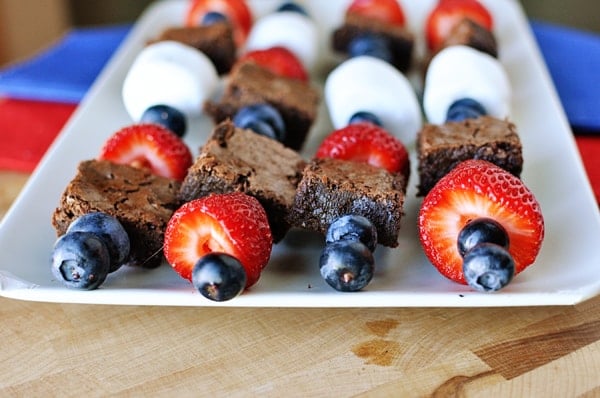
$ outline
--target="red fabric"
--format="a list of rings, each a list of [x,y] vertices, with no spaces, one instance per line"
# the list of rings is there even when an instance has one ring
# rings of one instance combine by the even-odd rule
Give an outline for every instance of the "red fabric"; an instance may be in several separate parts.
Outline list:
[[[584,135],[576,135],[576,141],[589,179],[597,201],[600,203],[600,136]]]
[[[0,170],[8,170],[28,172],[32,171],[57,135],[71,116],[77,105],[69,104],[8,99],[0,99]]]

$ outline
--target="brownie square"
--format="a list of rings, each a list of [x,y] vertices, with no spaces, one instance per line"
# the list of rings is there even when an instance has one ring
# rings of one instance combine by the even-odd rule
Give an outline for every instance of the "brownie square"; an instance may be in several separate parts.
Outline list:
[[[391,247],[398,246],[398,238],[405,197],[406,179],[400,174],[393,174],[381,168],[358,162],[328,158],[312,160],[305,168],[296,192],[291,222],[293,226],[325,234],[330,224],[339,217],[348,214],[362,215],[370,220],[378,230],[378,243]]]
[[[178,208],[180,203],[177,197],[180,185],[178,181],[154,175],[146,170],[125,165],[116,164],[108,161],[88,160],[80,163],[76,175],[64,190],[58,206],[52,216],[52,223],[59,237],[63,235],[72,221],[84,214],[92,212],[104,212],[117,218],[128,233],[131,243],[130,257],[126,262],[130,265],[139,265],[150,268],[160,265],[163,259],[162,250],[165,228],[173,212]]]
[[[344,20],[344,24],[333,32],[332,39],[332,46],[335,51],[342,53],[347,53],[350,43],[356,38],[366,34],[379,35],[386,39],[390,44],[390,48],[393,57],[392,64],[398,69],[403,72],[407,71],[411,65],[414,45],[414,35],[404,28],[360,15],[354,14],[347,14]]]
[[[477,23],[468,18],[464,18],[451,29],[442,46],[442,48],[454,45],[463,45],[468,46],[488,54],[496,58],[498,57],[498,47],[494,34]]]
[[[297,79],[288,78],[279,76],[251,62],[245,62],[235,67],[229,77],[223,94],[218,102],[208,101],[205,105],[205,110],[217,124],[229,118],[233,118],[237,111],[244,106],[262,103],[270,104],[280,112],[286,127],[286,137],[283,144],[295,150],[300,150],[313,123],[316,118],[320,99],[320,93],[308,83]]]
[[[237,58],[237,49],[233,37],[233,32],[229,23],[216,23],[212,25],[188,27],[171,27],[164,30],[155,41],[164,41],[168,40],[177,41],[197,49],[204,53],[213,63],[219,75],[228,73],[235,62]]]
[[[492,117],[485,116],[474,119],[469,119],[459,122],[449,122],[442,125],[429,124],[424,126],[417,136],[418,171],[419,177],[418,195],[423,196],[446,174],[460,162],[469,159],[481,159],[489,161],[508,171],[516,176],[520,176],[523,163],[522,146],[514,124],[506,120],[502,120]]]
[[[226,193],[234,191],[240,191],[256,197],[263,206],[267,214],[275,243],[282,239],[290,227],[287,221],[293,203],[297,185],[301,178],[301,173],[305,163],[304,159],[296,152],[274,140],[245,129],[236,128],[229,120],[217,125],[208,141],[202,147],[199,154],[182,184],[179,194],[181,201],[189,201],[213,193]]]

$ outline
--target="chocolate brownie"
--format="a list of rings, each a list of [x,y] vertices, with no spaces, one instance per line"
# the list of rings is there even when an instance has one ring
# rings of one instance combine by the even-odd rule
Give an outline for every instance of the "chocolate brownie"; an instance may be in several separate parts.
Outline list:
[[[362,215],[370,220],[377,229],[379,244],[391,247],[398,246],[398,238],[405,197],[406,180],[400,173],[392,174],[384,169],[358,162],[329,158],[313,159],[303,170],[303,177],[298,186],[290,221],[293,226],[325,234],[330,224],[339,217],[348,214]]]
[[[216,23],[212,25],[188,27],[172,27],[165,29],[155,41],[164,41],[168,40],[177,41],[197,49],[204,53],[213,63],[218,73],[222,75],[228,73],[235,62],[237,50],[233,37],[233,33],[232,29],[228,23]]]
[[[177,198],[180,182],[155,175],[148,171],[126,165],[120,165],[107,161],[89,160],[79,163],[77,174],[64,190],[58,206],[52,216],[52,223],[59,237],[63,235],[72,221],[83,214],[98,211],[107,213],[117,218],[128,233],[131,243],[131,252],[127,264],[132,265],[139,265],[150,268],[160,265],[163,259],[162,250],[165,227],[172,214],[180,204]]]
[[[204,109],[213,119],[216,124],[233,117],[240,108],[249,105],[264,103],[272,105],[280,112],[286,127],[286,137],[283,142],[286,146],[296,150],[300,150],[317,115],[320,93],[307,82],[279,76],[252,62],[243,62],[234,67],[229,77],[223,94],[218,102],[207,102]]]
[[[489,161],[508,171],[516,176],[520,176],[523,163],[522,146],[514,124],[506,120],[502,120],[488,116],[484,116],[474,119],[467,119],[461,122],[449,122],[442,125],[426,124],[417,136],[418,170],[419,177],[418,196],[425,196],[435,184],[439,180],[460,162],[469,159],[481,159]]]
[[[279,142],[245,129],[236,128],[230,120],[217,125],[209,138],[200,150],[200,154],[190,168],[181,188],[179,196],[182,201],[189,201],[213,193],[225,193],[235,191],[244,192],[257,198],[267,213],[273,236],[275,242],[281,240],[289,229],[289,225],[286,220],[293,203],[297,184],[300,180],[305,161],[298,153],[284,146]]]
[[[494,57],[498,58],[498,48],[496,39],[492,32],[468,18],[464,18],[453,27],[444,41],[442,48],[454,45],[465,45],[486,53]]]
[[[408,70],[411,64],[414,45],[414,36],[405,28],[356,14],[346,14],[343,25],[334,31],[332,37],[332,46],[335,51],[342,53],[347,53],[349,45],[355,38],[369,34],[382,37],[388,42],[393,56],[392,64],[401,71],[404,72]]]

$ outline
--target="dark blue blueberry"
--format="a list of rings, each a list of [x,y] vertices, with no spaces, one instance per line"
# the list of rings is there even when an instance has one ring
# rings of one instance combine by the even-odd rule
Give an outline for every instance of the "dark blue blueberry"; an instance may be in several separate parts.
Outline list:
[[[349,121],[348,124],[353,124],[357,123],[368,122],[376,125],[382,127],[382,124],[380,120],[376,115],[371,112],[365,111],[358,111],[351,116]]]
[[[305,16],[309,17],[309,15],[306,10],[305,8],[298,4],[290,1],[291,2],[286,2],[282,4],[278,7],[276,11],[279,12],[288,12],[286,11],[296,12]]]
[[[200,24],[204,26],[212,25],[213,24],[227,21],[227,17],[223,14],[215,11],[211,11],[204,14],[200,23]]]
[[[367,55],[380,59],[391,64],[393,60],[393,56],[390,47],[389,41],[381,35],[371,34],[363,34],[353,39],[350,43],[347,50],[349,58]]]
[[[104,281],[109,272],[110,261],[108,249],[101,239],[94,233],[77,231],[68,233],[62,236],[56,241],[52,254],[52,260],[51,268],[53,276],[70,288],[93,290],[100,286]]]
[[[259,134],[267,136],[278,141],[283,142],[285,138],[285,124],[278,110],[269,104],[255,104],[253,105],[246,106],[238,110],[233,119],[234,124],[238,127],[252,130]]]
[[[473,119],[487,114],[487,112],[483,106],[477,101],[473,99],[469,98],[464,98],[456,101],[449,107],[446,118],[446,121],[451,122],[457,122],[462,121],[466,119]]]
[[[187,123],[185,115],[183,113],[176,109],[167,105],[162,105],[155,105],[149,108],[143,113],[140,121],[144,123],[153,123],[158,124],[174,132],[177,136],[182,137],[185,135],[187,128]]]
[[[345,215],[338,218],[331,223],[326,233],[326,243],[331,243],[342,240],[354,240],[362,242],[372,252],[374,251],[377,245],[377,231],[374,225],[365,217],[358,215]]]
[[[327,244],[321,254],[319,263],[321,276],[332,287],[338,291],[347,292],[353,292],[361,290],[368,285],[372,278],[374,273],[374,260],[373,255],[369,248],[359,241],[353,240],[341,240]]]
[[[514,260],[508,251],[501,246],[491,243],[483,243],[478,245],[466,253],[463,260],[463,270],[465,279],[469,285],[476,290],[484,292],[497,291],[508,285],[514,276],[515,268]]]
[[[509,247],[509,238],[507,233],[503,226],[492,218],[482,217],[470,221],[463,227],[458,236],[457,242],[460,255],[464,257],[467,252],[476,246],[481,243],[494,243],[506,249]]]
[[[127,233],[120,222],[114,217],[102,212],[93,212],[81,216],[74,220],[69,226],[67,233],[79,231],[84,232],[89,232],[97,235],[104,243],[109,251],[110,261],[110,267],[109,272],[114,272],[122,265],[129,256],[130,248],[130,241]]]
[[[224,253],[213,252],[205,255],[196,263],[192,271],[192,282],[194,287],[205,297],[211,300],[220,302],[231,300],[240,294],[244,290],[247,279],[246,273],[242,265],[239,260],[232,256]]]

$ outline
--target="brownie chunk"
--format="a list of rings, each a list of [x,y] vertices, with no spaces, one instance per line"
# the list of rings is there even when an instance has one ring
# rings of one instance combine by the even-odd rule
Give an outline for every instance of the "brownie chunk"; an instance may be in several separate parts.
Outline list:
[[[358,162],[329,158],[313,159],[305,168],[302,180],[298,186],[295,198],[291,222],[293,226],[325,234],[330,224],[339,217],[348,214],[362,215],[370,220],[378,230],[378,243],[391,247],[398,246],[398,237],[404,202],[406,181],[402,174],[392,174],[384,169]]]
[[[267,214],[275,243],[282,239],[290,227],[287,221],[293,203],[297,185],[300,180],[305,161],[298,153],[267,137],[259,135],[249,130],[236,128],[230,120],[217,125],[208,141],[201,147],[199,155],[189,170],[180,190],[179,197],[182,201],[188,201],[214,193],[224,193],[239,191],[256,197],[263,206]]]
[[[418,168],[419,179],[418,196],[425,196],[435,184],[439,180],[460,162],[469,159],[480,159],[489,161],[508,171],[518,177],[522,170],[523,161],[522,152],[522,146],[514,124],[508,121],[486,116],[474,119],[467,119],[461,122],[449,122],[442,125],[427,124],[417,135]]]
[[[498,57],[498,48],[496,39],[492,32],[486,29],[477,23],[468,18],[464,18],[452,28],[444,42],[442,48],[454,45],[465,45],[486,53],[496,58]]]
[[[160,265],[163,259],[162,250],[165,227],[172,214],[179,206],[177,194],[181,184],[177,181],[154,175],[148,171],[126,165],[119,165],[108,161],[88,160],[80,163],[75,177],[68,185],[61,197],[59,206],[52,215],[52,223],[59,237],[63,235],[72,221],[83,214],[99,211],[116,217],[121,223],[128,234],[131,242],[131,252],[127,264],[132,265],[139,265],[150,268]]]
[[[286,127],[286,137],[283,142],[286,146],[296,150],[300,150],[317,115],[320,93],[308,83],[303,81],[279,76],[251,62],[243,62],[232,70],[222,96],[218,102],[206,102],[205,110],[217,124],[228,118],[232,118],[240,108],[249,105],[264,103],[272,105],[280,112]]]
[[[177,41],[197,49],[204,53],[213,63],[218,73],[222,75],[228,73],[235,62],[237,49],[233,37],[233,32],[231,26],[227,23],[215,23],[210,25],[189,27],[172,27],[165,29],[155,41],[164,41],[168,40]]]
[[[404,28],[399,26],[387,23],[360,15],[354,14],[346,14],[344,24],[333,32],[332,39],[332,46],[335,51],[342,53],[347,53],[349,45],[355,38],[366,35],[373,35],[382,37],[388,42],[393,56],[392,64],[398,69],[403,72],[407,71],[411,64],[414,45],[414,35]]]

